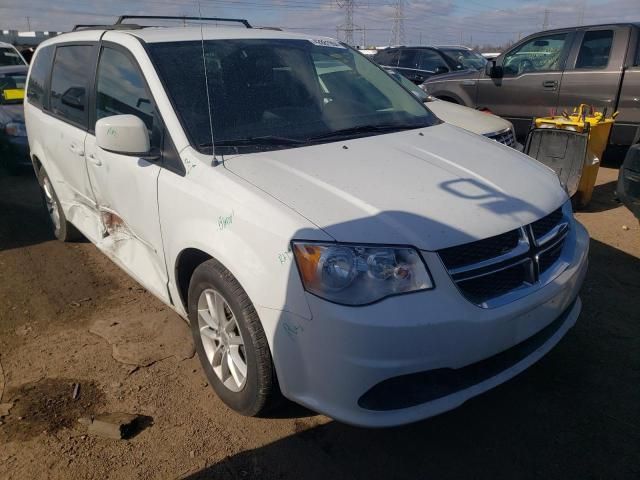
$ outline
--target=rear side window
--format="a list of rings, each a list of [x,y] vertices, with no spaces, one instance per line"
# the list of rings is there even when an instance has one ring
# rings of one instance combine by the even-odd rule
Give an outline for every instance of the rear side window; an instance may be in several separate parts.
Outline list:
[[[40,108],[43,107],[45,92],[45,85],[51,66],[53,56],[54,48],[50,46],[39,49],[31,67],[31,71],[27,88],[27,99],[31,104]]]
[[[96,120],[115,115],[128,114],[137,116],[144,122],[153,138],[154,126],[154,104],[148,93],[143,79],[137,67],[123,52],[110,48],[104,48],[101,53],[96,80]]]
[[[608,65],[613,39],[613,30],[600,30],[598,31],[589,31],[585,33],[583,39],[575,66],[576,69],[595,69],[604,68]]]
[[[409,68],[416,69],[416,60],[417,54],[416,50],[405,50],[400,51],[400,57],[398,66],[402,68]]]
[[[91,71],[93,46],[85,45],[57,46],[51,79],[50,108],[53,113],[82,127],[87,127],[87,73]]]

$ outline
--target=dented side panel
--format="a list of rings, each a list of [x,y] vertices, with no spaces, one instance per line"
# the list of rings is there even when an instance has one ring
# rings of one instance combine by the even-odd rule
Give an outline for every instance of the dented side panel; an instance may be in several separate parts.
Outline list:
[[[89,134],[86,141],[87,163],[90,179],[102,227],[102,232],[96,245],[136,279],[140,283],[165,302],[170,303],[167,287],[167,277],[157,205],[157,181],[160,170],[159,166],[139,158],[107,152],[97,147],[95,141],[95,136]]]

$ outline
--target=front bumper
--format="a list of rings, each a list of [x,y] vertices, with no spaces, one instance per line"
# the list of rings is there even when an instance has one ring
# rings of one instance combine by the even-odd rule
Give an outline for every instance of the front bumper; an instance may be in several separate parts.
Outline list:
[[[588,234],[576,221],[573,258],[566,270],[544,287],[521,299],[497,308],[482,309],[467,301],[456,289],[436,254],[424,252],[436,285],[435,290],[388,298],[366,307],[350,307],[333,304],[308,294],[308,302],[314,318],[306,320],[286,312],[258,309],[263,322],[274,326],[271,348],[282,392],[290,399],[345,423],[371,427],[393,426],[413,422],[447,411],[517,375],[546,354],[575,323],[582,306],[578,296],[587,268]],[[482,369],[483,375],[461,375],[467,379],[441,394],[396,401],[388,387],[394,388],[395,379],[412,377],[417,383],[397,389],[397,396],[408,396],[424,390],[424,372],[443,371],[467,372]],[[523,343],[528,345],[524,352],[488,369],[477,367]],[[371,402],[371,391],[382,390],[382,396]]]

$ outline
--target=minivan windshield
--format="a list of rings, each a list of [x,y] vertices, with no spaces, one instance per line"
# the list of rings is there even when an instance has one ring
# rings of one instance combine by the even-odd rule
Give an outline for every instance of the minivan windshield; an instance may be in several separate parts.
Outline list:
[[[192,144],[202,153],[211,153],[212,131],[216,153],[273,150],[429,126],[439,122],[435,116],[380,68],[356,51],[332,40],[264,39],[234,39],[188,42],[155,43],[149,45],[150,54]]]

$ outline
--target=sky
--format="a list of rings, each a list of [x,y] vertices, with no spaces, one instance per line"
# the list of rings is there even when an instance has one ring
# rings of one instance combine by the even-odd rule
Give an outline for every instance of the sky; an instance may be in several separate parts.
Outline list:
[[[344,39],[344,31],[336,32],[336,28],[345,24],[346,0],[108,0],[0,0],[0,29],[58,31],[67,31],[77,24],[112,23],[119,14],[173,15],[208,16],[247,18],[254,25],[279,27],[289,30]],[[402,0],[404,4],[404,44],[430,44],[505,45],[544,28],[546,11],[548,28],[609,22],[640,21],[640,0]],[[354,44],[385,45],[392,43],[392,30],[396,0],[354,0]]]

